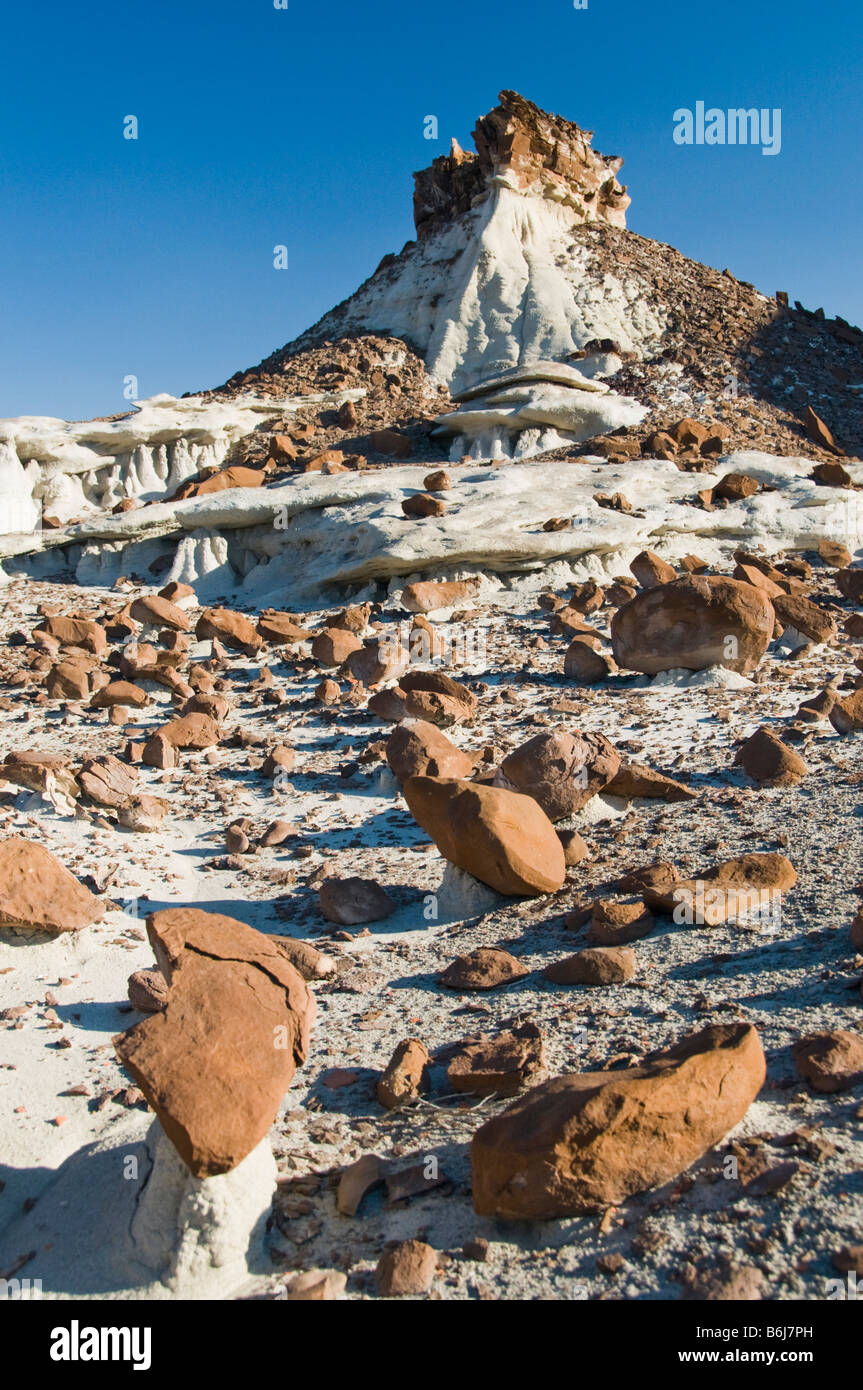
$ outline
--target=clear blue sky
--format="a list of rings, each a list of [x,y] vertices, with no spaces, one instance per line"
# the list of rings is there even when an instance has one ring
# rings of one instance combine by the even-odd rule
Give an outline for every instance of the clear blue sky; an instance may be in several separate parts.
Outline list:
[[[861,147],[863,124],[863,9],[858,0],[732,0],[709,6],[690,0],[592,0],[580,11],[568,0],[368,0],[289,0],[285,11],[266,0],[144,0],[139,4],[43,2],[7,6],[3,17],[0,118],[0,415],[35,413],[81,418],[123,409],[123,380],[134,373],[142,395],[203,389],[262,359],[355,289],[382,257],[412,237],[412,173],[448,148],[452,134],[466,146],[475,121],[507,86],[594,131],[598,150],[625,155],[630,228],[772,291],[782,287],[809,307],[863,321]],[[702,100],[709,106],[782,108],[782,153],[772,158],[751,147],[681,147],[672,141],[673,112]],[[440,141],[423,139],[423,118],[439,117]],[[289,270],[273,269],[275,244],[289,246]],[[139,140],[122,138],[126,115],[139,118]]]

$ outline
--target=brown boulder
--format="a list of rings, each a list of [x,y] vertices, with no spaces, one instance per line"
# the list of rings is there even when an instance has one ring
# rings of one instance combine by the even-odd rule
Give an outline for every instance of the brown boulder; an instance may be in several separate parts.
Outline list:
[[[413,447],[410,437],[402,434],[398,431],[390,429],[385,429],[372,432],[369,437],[369,448],[376,452],[398,457],[407,457],[411,454]]]
[[[218,723],[224,721],[231,712],[232,707],[228,700],[223,696],[215,694],[196,694],[185,702],[181,709],[182,716],[198,713],[208,716]]]
[[[46,679],[46,692],[50,699],[83,700],[88,696],[93,688],[94,669],[82,662],[70,660],[58,663],[51,668]]]
[[[470,603],[476,596],[480,587],[479,577],[457,581],[421,581],[409,584],[401,591],[401,606],[410,612],[423,614],[437,610]]]
[[[597,793],[605,790],[620,768],[620,757],[603,735],[561,732],[536,735],[504,758],[495,779],[495,785],[532,797],[552,821],[563,819],[577,812]]]
[[[275,820],[269,824],[259,840],[259,845],[264,848],[277,846],[285,842],[294,832],[292,823],[281,820]]]
[[[190,631],[191,625],[190,620],[185,612],[166,598],[152,595],[138,597],[131,605],[129,612],[131,617],[137,622],[147,625],[182,632]]]
[[[6,754],[3,762],[0,766],[0,777],[16,785],[37,791],[46,791],[53,786],[66,796],[76,800],[80,793],[80,788],[74,774],[66,761],[60,756],[33,751],[13,751]]]
[[[844,452],[837,445],[830,430],[812,408],[807,405],[803,417],[803,422],[805,426],[808,438],[813,442],[829,452],[840,455]]]
[[[477,697],[462,684],[439,671],[404,672],[399,679],[400,689],[405,692],[407,710],[409,715],[433,724],[445,726],[470,722],[474,719],[478,705]]]
[[[637,763],[621,763],[619,769],[604,789],[606,794],[619,797],[626,800],[643,798],[648,799],[658,799],[668,802],[676,802],[694,799],[697,794],[683,784],[648,767]]]
[[[735,567],[732,577],[736,580],[751,584],[757,588],[763,589],[772,600],[785,592],[777,582],[761,570],[753,565],[740,561]]]
[[[501,1219],[550,1220],[619,1205],[633,1194],[661,1185],[683,1172],[742,1119],[765,1080],[765,1059],[757,1033],[749,1024],[713,1025],[628,1070],[564,1075],[536,1087],[476,1132],[471,1147],[473,1203],[477,1213]]]
[[[157,730],[147,741],[143,746],[140,756],[141,761],[148,766],[164,770],[176,768],[179,761],[179,755],[176,748],[165,736],[161,730]]]
[[[289,463],[295,460],[299,454],[291,434],[279,433],[271,436],[269,444],[269,455],[280,463]]]
[[[591,942],[600,946],[622,946],[647,936],[655,925],[653,916],[640,898],[619,901],[603,899],[594,903],[588,936]]]
[[[220,738],[219,727],[210,716],[199,713],[192,713],[170,721],[155,732],[146,743],[143,755],[143,762],[150,766],[175,766],[172,762],[153,761],[164,756],[163,746],[167,745],[174,750],[201,750],[218,745]]]
[[[330,621],[328,625],[334,628],[345,628],[356,634],[363,632],[368,627],[374,606],[369,601],[359,605],[352,605],[339,611]]]
[[[844,466],[837,461],[818,463],[813,469],[811,475],[812,480],[823,485],[835,488],[852,489],[854,485],[852,477]]]
[[[634,976],[637,966],[636,953],[628,946],[606,946],[585,949],[550,965],[543,972],[543,977],[554,983],[564,985],[576,984],[593,985],[603,985],[624,983]]]
[[[224,490],[247,487],[262,487],[267,477],[267,471],[260,469],[253,469],[239,465],[233,465],[219,469],[203,479],[187,479],[169,500],[181,500],[187,498],[214,494]]]
[[[276,744],[268,752],[261,769],[263,776],[274,780],[277,776],[290,774],[295,769],[296,759],[296,752],[292,747],[281,744]]]
[[[44,845],[15,836],[0,841],[0,927],[54,933],[78,931],[102,919],[106,905],[80,883]]]
[[[857,605],[863,604],[863,569],[849,567],[840,570],[833,576],[840,593],[851,602]]]
[[[111,681],[97,691],[90,701],[89,707],[93,709],[110,708],[114,706],[121,706],[133,708],[142,708],[149,704],[150,698],[147,692],[141,687],[131,682],[123,681]]]
[[[737,472],[729,472],[722,477],[720,481],[713,489],[713,500],[726,500],[730,502],[745,500],[758,492],[760,485],[753,477]]]
[[[336,681],[329,679],[324,679],[315,687],[314,694],[315,699],[321,704],[326,705],[332,705],[338,703],[341,697],[341,689],[339,685]]]
[[[313,639],[314,634],[299,624],[292,614],[268,610],[260,615],[257,624],[257,633],[265,641],[275,646],[291,645]]]
[[[612,582],[605,591],[605,596],[608,603],[614,607],[618,607],[625,603],[630,601],[636,596],[638,589],[636,582],[625,577],[619,577]]]
[[[239,650],[248,655],[255,655],[263,645],[263,641],[252,622],[244,615],[238,612],[220,607],[205,609],[200,616],[195,627],[195,635],[199,640],[216,639],[231,650]]]
[[[326,877],[319,890],[319,905],[322,913],[328,921],[344,926],[349,926],[382,920],[391,915],[396,909],[396,905],[391,898],[377,882],[356,877],[341,878]]]
[[[475,761],[455,745],[434,725],[426,721],[418,720],[412,723],[400,723],[389,737],[386,747],[386,756],[389,767],[400,784],[415,776],[469,778]]]
[[[309,943],[298,938],[283,937],[279,938],[281,950],[305,981],[325,979],[335,973],[335,962],[333,958],[319,951]]]
[[[400,638],[388,637],[373,639],[352,651],[345,661],[346,670],[364,686],[369,687],[392,681],[398,681],[407,670],[410,660],[409,650],[401,644]]]
[[[422,777],[409,778],[403,790],[410,812],[449,861],[502,894],[537,895],[558,890],[565,881],[564,851],[547,816],[535,800],[511,791],[451,778]]]
[[[797,752],[786,745],[771,731],[762,727],[746,740],[735,757],[735,763],[742,765],[747,775],[759,784],[773,786],[796,786],[808,773],[807,765]]]
[[[527,976],[528,970],[508,952],[500,948],[478,948],[469,954],[458,956],[439,976],[441,983],[454,990],[488,990],[512,983]]]
[[[161,798],[146,794],[132,796],[118,808],[117,823],[127,829],[138,832],[152,832],[159,831],[169,808],[169,803]]]
[[[99,656],[106,654],[108,645],[106,630],[102,625],[92,620],[71,618],[58,616],[52,616],[44,619],[36,632],[45,633],[54,638],[63,646],[80,647]]]
[[[347,1277],[342,1271],[320,1269],[304,1270],[290,1279],[287,1285],[287,1301],[338,1301],[345,1290]]]
[[[820,558],[828,567],[842,569],[850,566],[852,562],[851,552],[843,542],[827,538],[823,538],[818,542],[817,549]]]
[[[379,690],[369,698],[367,708],[370,713],[380,720],[391,723],[398,723],[408,717],[407,700],[403,691],[398,686]]]
[[[565,605],[554,611],[550,624],[550,631],[553,636],[562,636],[568,639],[578,638],[591,647],[598,650],[601,645],[600,635],[596,629],[584,621],[580,612],[570,605]]]
[[[784,594],[773,598],[772,602],[777,617],[784,628],[792,627],[814,642],[822,643],[831,641],[837,635],[837,624],[831,615],[818,605],[800,595],[788,595]]]
[[[655,912],[673,915],[675,920],[691,925],[716,925],[743,917],[771,906],[796,883],[797,875],[790,861],[784,855],[768,853],[751,853],[715,865],[696,879],[667,881],[645,885],[643,892],[645,904]]]
[[[646,550],[634,558],[629,567],[642,589],[646,590],[675,581],[678,577],[674,568],[652,551]]]
[[[685,417],[672,426],[669,432],[675,443],[682,448],[700,448],[711,435],[711,429],[701,422],[690,417]]]
[[[432,1286],[437,1266],[437,1253],[431,1246],[419,1240],[411,1239],[397,1244],[384,1253],[378,1262],[375,1273],[377,1292],[381,1297],[415,1296],[428,1292]]]
[[[565,864],[569,867],[582,862],[587,858],[590,852],[588,846],[578,832],[574,830],[556,829],[556,833],[564,849]]]
[[[428,474],[423,480],[423,485],[427,492],[435,493],[433,492],[448,490],[453,486],[451,477],[445,469],[438,469]]]
[[[329,627],[321,630],[316,633],[312,642],[311,655],[323,667],[337,667],[342,665],[352,653],[361,650],[363,644],[353,632],[341,627]]]
[[[828,719],[831,711],[839,698],[834,690],[828,687],[816,694],[805,699],[798,708],[796,718],[811,722],[818,722],[823,719]]]
[[[857,690],[843,699],[837,696],[829,708],[828,717],[831,723],[838,733],[845,734],[856,732],[863,730],[863,690]]]
[[[834,1029],[829,1031],[810,1035],[800,1039],[793,1046],[793,1057],[798,1074],[808,1082],[815,1091],[828,1094],[851,1089],[863,1080],[863,1039],[859,1034],[841,1029]]]
[[[168,994],[168,985],[160,970],[154,969],[137,971],[130,975],[128,981],[128,999],[133,1008],[141,1012],[153,1013],[162,1011],[166,1005]]]
[[[582,614],[586,614],[596,611],[602,607],[605,600],[604,591],[593,578],[573,586],[570,593],[569,605]]]
[[[138,774],[135,768],[111,755],[107,754],[84,762],[78,774],[78,781],[84,793],[97,804],[109,807],[119,807],[125,804],[134,792],[138,781]]]
[[[529,1022],[491,1038],[482,1035],[461,1042],[448,1066],[447,1077],[450,1086],[456,1091],[479,1095],[513,1096],[527,1085],[537,1084],[546,1078],[547,1071],[542,1034],[535,1024]]]
[[[194,908],[160,910],[147,919],[148,935],[169,988],[166,1008],[113,1039],[118,1057],[134,1079],[191,1172],[199,1178],[229,1171],[252,1151],[269,1130],[296,1067],[304,1062],[315,1005],[306,985],[286,955],[280,942],[228,917]]]
[[[772,603],[763,591],[740,581],[714,576],[688,576],[641,593],[614,613],[611,625],[612,648],[619,666],[652,675],[678,667],[700,671],[716,664],[743,673],[755,669],[772,639],[775,619]]]
[[[446,504],[439,498],[429,493],[417,493],[404,499],[401,504],[404,515],[409,518],[420,518],[439,517],[444,515],[447,509]]]
[[[193,601],[197,598],[193,587],[181,581],[171,581],[158,591],[158,597],[166,599],[175,604],[179,604],[180,600],[189,599]]]
[[[617,666],[610,655],[593,649],[587,642],[576,636],[570,643],[564,658],[564,676],[578,685],[593,685],[601,682],[617,672]]]
[[[423,1043],[416,1039],[408,1039],[400,1042],[376,1085],[376,1094],[380,1103],[387,1109],[394,1109],[410,1100],[416,1099],[425,1085],[426,1071],[430,1060],[428,1052]]]

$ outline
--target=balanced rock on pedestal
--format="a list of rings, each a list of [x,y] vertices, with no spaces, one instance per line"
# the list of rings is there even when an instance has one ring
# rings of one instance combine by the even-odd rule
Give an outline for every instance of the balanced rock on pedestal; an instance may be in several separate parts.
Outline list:
[[[297,1066],[304,1062],[315,1009],[313,997],[276,937],[268,937],[228,917],[195,909],[179,908],[156,912],[147,919],[148,936],[169,988],[165,1009],[114,1038],[117,1055],[137,1083],[189,1170],[198,1178],[228,1172],[244,1159],[267,1134]]]
[[[404,795],[412,815],[432,838],[446,859],[500,893],[512,895],[535,895],[557,891],[565,881],[564,851],[550,820],[533,798],[510,791],[453,778],[412,777],[404,785]]]

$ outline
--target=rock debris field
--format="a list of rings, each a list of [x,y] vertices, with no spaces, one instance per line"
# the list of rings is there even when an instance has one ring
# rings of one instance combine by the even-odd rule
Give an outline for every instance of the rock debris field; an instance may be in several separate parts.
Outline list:
[[[127,578],[104,590],[32,581],[9,587],[3,605],[1,974],[2,1264],[5,1277],[41,1277],[48,1296],[488,1299],[821,1298],[860,1261],[863,1154],[863,918],[858,916],[862,707],[860,573],[830,541],[818,551],[770,559],[740,551],[723,576],[691,556],[677,571],[647,550],[604,586],[591,579],[560,592],[527,579],[484,602],[480,577],[408,584],[386,600],[299,614],[202,608],[188,586],[147,587]]]

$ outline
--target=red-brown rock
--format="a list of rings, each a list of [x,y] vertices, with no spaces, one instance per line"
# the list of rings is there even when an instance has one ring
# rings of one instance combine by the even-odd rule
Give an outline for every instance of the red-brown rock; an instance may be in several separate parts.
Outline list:
[[[564,1075],[536,1087],[476,1132],[471,1149],[473,1202],[477,1213],[501,1219],[550,1220],[619,1205],[634,1194],[657,1186],[681,1174],[742,1119],[765,1080],[765,1059],[757,1033],[749,1024],[714,1025],[627,1070]]]
[[[286,955],[278,938],[266,936],[228,917],[195,909],[182,908],[159,911],[148,919],[148,935],[169,988],[166,1008],[114,1038],[116,1053],[142,1091],[190,1171],[199,1178],[230,1171],[260,1142],[270,1127],[297,1065],[304,1062],[315,1005],[308,988]]]
[[[529,972],[519,961],[508,952],[500,948],[478,948],[469,954],[458,956],[440,975],[441,983],[454,990],[488,990],[509,984],[526,976]]]
[[[532,797],[553,822],[570,816],[580,809],[595,795],[607,787],[619,770],[621,759],[604,735],[562,732],[537,734],[507,756],[502,762],[495,779],[497,785]]]
[[[16,836],[0,841],[0,927],[49,933],[76,932],[100,920],[105,912],[105,904],[80,883],[50,851],[42,845]]]
[[[450,778],[413,777],[404,785],[404,794],[411,813],[448,860],[502,894],[535,895],[558,890],[566,879],[563,849],[546,814],[532,798],[511,791]]]
[[[254,625],[246,616],[238,612],[219,607],[205,609],[198,620],[195,629],[195,635],[199,640],[216,639],[232,650],[239,650],[248,655],[255,655],[264,643]]]
[[[742,582],[717,576],[691,576],[645,591],[616,611],[611,624],[612,647],[619,666],[652,675],[677,667],[700,671],[716,664],[745,674],[756,668],[772,638],[775,620],[773,606],[764,591]]]
[[[798,1072],[816,1091],[830,1094],[850,1089],[863,1081],[863,1038],[860,1034],[841,1029],[834,1029],[826,1032],[809,1035],[800,1039],[794,1044],[793,1053],[795,1065]]]
[[[468,778],[473,770],[473,759],[461,750],[434,725],[426,721],[416,720],[399,724],[389,737],[386,747],[387,762],[396,779],[402,784],[412,777],[421,776],[456,778]]]

